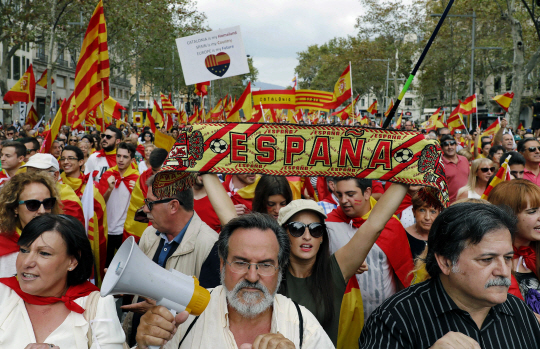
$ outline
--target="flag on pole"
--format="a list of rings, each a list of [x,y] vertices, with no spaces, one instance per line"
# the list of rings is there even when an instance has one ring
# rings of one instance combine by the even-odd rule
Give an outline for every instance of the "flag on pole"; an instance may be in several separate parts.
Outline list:
[[[481,135],[480,140],[482,137],[486,137],[490,136],[493,138],[495,135],[500,129],[500,120],[498,119],[490,125]]]
[[[12,88],[4,95],[3,100],[11,105],[15,104],[17,102],[29,103],[31,102],[33,103],[35,99],[35,78],[32,63],[28,68],[24,74]]]
[[[67,124],[67,115],[68,103],[64,101],[63,105],[58,111],[53,121],[49,131],[42,144],[40,151],[40,153],[49,153],[53,142],[56,138],[60,130],[60,126]]]
[[[520,123],[517,129],[520,131],[524,131],[525,129],[521,122]]]
[[[262,121],[260,120],[264,117],[263,116],[262,108],[258,110],[254,108],[253,107],[251,117],[248,121],[248,122],[257,123]]]
[[[291,86],[293,90],[296,90],[297,86],[297,75],[295,75],[292,80],[289,84],[290,88]]]
[[[192,125],[193,124],[198,121],[198,108],[197,104],[194,108],[193,114],[189,117],[188,122],[188,123]]]
[[[249,81],[244,91],[229,113],[227,120],[229,122],[241,122],[241,117],[240,110],[242,110],[245,118],[252,115],[251,81],[250,83]]]
[[[101,102],[109,97],[109,77],[110,73],[106,23],[104,13],[102,0],[100,0],[90,20],[83,42],[79,58],[77,63],[75,77],[75,99],[77,107],[77,119],[73,124],[74,129],[85,119],[87,114],[96,108]]]
[[[436,130],[437,128],[441,128],[445,126],[444,125],[441,120],[442,116],[441,111],[441,107],[439,107],[426,122],[425,121],[422,125],[426,130],[428,132]]]
[[[458,105],[452,112],[447,120],[447,125],[451,132],[452,132],[456,129],[466,129],[466,127],[460,114],[459,111],[460,106]]]
[[[402,111],[395,125],[395,129],[397,129],[401,128],[403,113],[403,111]]]
[[[30,125],[30,127],[34,128],[37,124],[39,120],[38,119],[38,115],[34,105],[32,105],[26,117],[25,124]]]
[[[154,134],[156,134],[156,123],[153,117],[151,112],[147,109],[146,110],[146,119],[144,123],[144,126],[149,126]]]
[[[514,93],[512,92],[507,92],[501,95],[498,95],[492,98],[499,106],[507,112],[510,105],[514,97]]]
[[[154,107],[152,110],[152,116],[156,123],[161,127],[163,127],[165,118],[164,117],[163,112],[155,99],[153,100],[154,106]]]
[[[347,100],[352,97],[351,72],[349,64],[340,76],[335,84],[334,88],[334,92],[333,94],[334,100],[332,103],[332,110],[338,107]]]
[[[481,199],[483,199],[487,200],[489,194],[493,188],[503,181],[512,179],[510,177],[510,172],[508,168],[508,164],[511,157],[511,155],[509,155],[505,160],[505,161],[501,166],[497,172],[495,176],[489,183],[481,197]]]
[[[473,95],[464,100],[463,102],[459,101],[459,113],[463,114],[464,115],[469,115],[477,112],[477,101],[476,94],[473,94]]]
[[[377,112],[377,100],[375,100],[367,110],[370,114],[375,115]]]
[[[390,112],[392,109],[394,105],[393,99],[391,99],[390,103],[387,110],[384,114],[385,118],[386,117],[390,114]]]
[[[204,82],[195,84],[195,94],[201,97],[203,97],[207,95],[208,93],[208,86],[210,86],[210,81],[206,81],[208,82]]]
[[[345,120],[354,115],[354,110],[357,102],[360,96],[359,94],[353,101],[354,102],[350,103],[344,108],[331,114],[333,116],[338,116],[343,120]]]
[[[156,147],[162,148],[170,152],[173,146],[176,141],[174,138],[161,132],[161,131],[157,130],[155,136],[154,143]]]
[[[163,110],[163,113],[168,114],[179,114],[178,110],[174,107],[172,103],[167,96],[162,93],[160,93],[162,106]]]
[[[223,104],[222,99],[220,99],[213,109],[209,112],[211,119],[214,120],[218,119],[222,114],[223,112]]]
[[[37,80],[36,84],[41,86],[46,89],[47,89],[47,79],[48,81],[47,68],[42,74],[38,81]],[[55,81],[52,77],[51,80],[51,84],[54,84]]]

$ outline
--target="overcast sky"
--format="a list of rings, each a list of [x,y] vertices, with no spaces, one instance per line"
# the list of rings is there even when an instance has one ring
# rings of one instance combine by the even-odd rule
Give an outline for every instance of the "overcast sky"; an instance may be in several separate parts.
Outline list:
[[[294,75],[294,68],[298,65],[297,52],[306,50],[309,45],[322,44],[335,37],[341,37],[349,35],[355,35],[356,31],[354,27],[356,18],[363,13],[359,0],[216,0],[198,0],[198,10],[205,13],[207,17],[207,25],[214,30],[240,25],[246,52],[253,57],[255,66],[259,71],[259,81],[284,86],[288,85]]]

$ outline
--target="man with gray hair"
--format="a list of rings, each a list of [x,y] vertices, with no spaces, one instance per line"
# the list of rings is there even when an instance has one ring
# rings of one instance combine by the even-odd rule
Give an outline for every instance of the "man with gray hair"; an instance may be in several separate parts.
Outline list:
[[[422,283],[412,286],[388,299],[372,313],[363,329],[359,342],[359,348],[428,348],[435,349],[452,348],[457,349],[472,348],[479,349],[540,348],[540,325],[532,310],[522,301],[509,293],[513,251],[512,240],[517,227],[515,217],[498,206],[488,204],[462,203],[447,208],[435,219],[428,237],[428,252],[425,260],[430,279]]]
[[[198,318],[190,317],[186,322],[187,312],[180,313],[176,318],[164,307],[154,307],[143,316],[137,334],[138,348],[145,349],[150,345],[165,345],[163,349],[178,348],[192,348],[287,349],[334,348],[333,344],[314,316],[306,309],[287,298],[276,293],[280,286],[282,270],[287,267],[290,250],[290,244],[288,235],[271,216],[255,213],[251,213],[235,218],[225,225],[219,236],[218,247],[220,262],[222,285],[211,290],[211,299],[205,311]],[[174,320],[181,324],[175,334]]]

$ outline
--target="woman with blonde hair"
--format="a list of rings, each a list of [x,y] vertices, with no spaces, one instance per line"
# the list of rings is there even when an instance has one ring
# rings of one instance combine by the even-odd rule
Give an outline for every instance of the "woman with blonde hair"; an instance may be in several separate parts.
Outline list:
[[[505,181],[493,188],[487,199],[493,204],[498,205],[504,205],[510,208],[516,216],[518,220],[516,233],[513,244],[514,248],[514,258],[512,261],[512,283],[519,286],[519,291],[516,295],[523,298],[536,314],[540,314],[540,283],[539,279],[540,271],[540,262],[537,257],[540,252],[540,188],[535,184],[527,180],[521,179]]]
[[[457,199],[474,198],[480,199],[482,194],[483,194],[489,183],[489,180],[496,170],[495,165],[492,160],[484,158],[480,158],[472,161],[467,185],[463,187],[458,190]]]
[[[0,277],[8,277],[16,274],[15,262],[19,249],[17,242],[23,228],[34,218],[42,215],[51,213],[55,214],[62,213],[59,204],[61,203],[59,194],[56,188],[56,184],[51,176],[46,173],[30,173],[29,172],[19,174],[13,177],[4,185],[0,191],[0,218],[0,261]]]

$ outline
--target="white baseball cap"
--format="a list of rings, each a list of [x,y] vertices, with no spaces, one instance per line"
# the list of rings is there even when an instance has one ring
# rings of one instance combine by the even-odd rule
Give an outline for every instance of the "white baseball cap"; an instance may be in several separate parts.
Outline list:
[[[285,224],[289,219],[297,213],[303,211],[311,211],[319,215],[323,221],[328,217],[324,212],[323,208],[316,203],[315,201],[311,200],[302,199],[298,199],[292,201],[286,206],[280,209],[277,222],[281,225]]]
[[[37,153],[29,158],[28,162],[20,167],[30,167],[40,169],[48,169],[52,167],[57,171],[61,170],[60,169],[59,164],[57,160],[53,155],[41,153]]]

